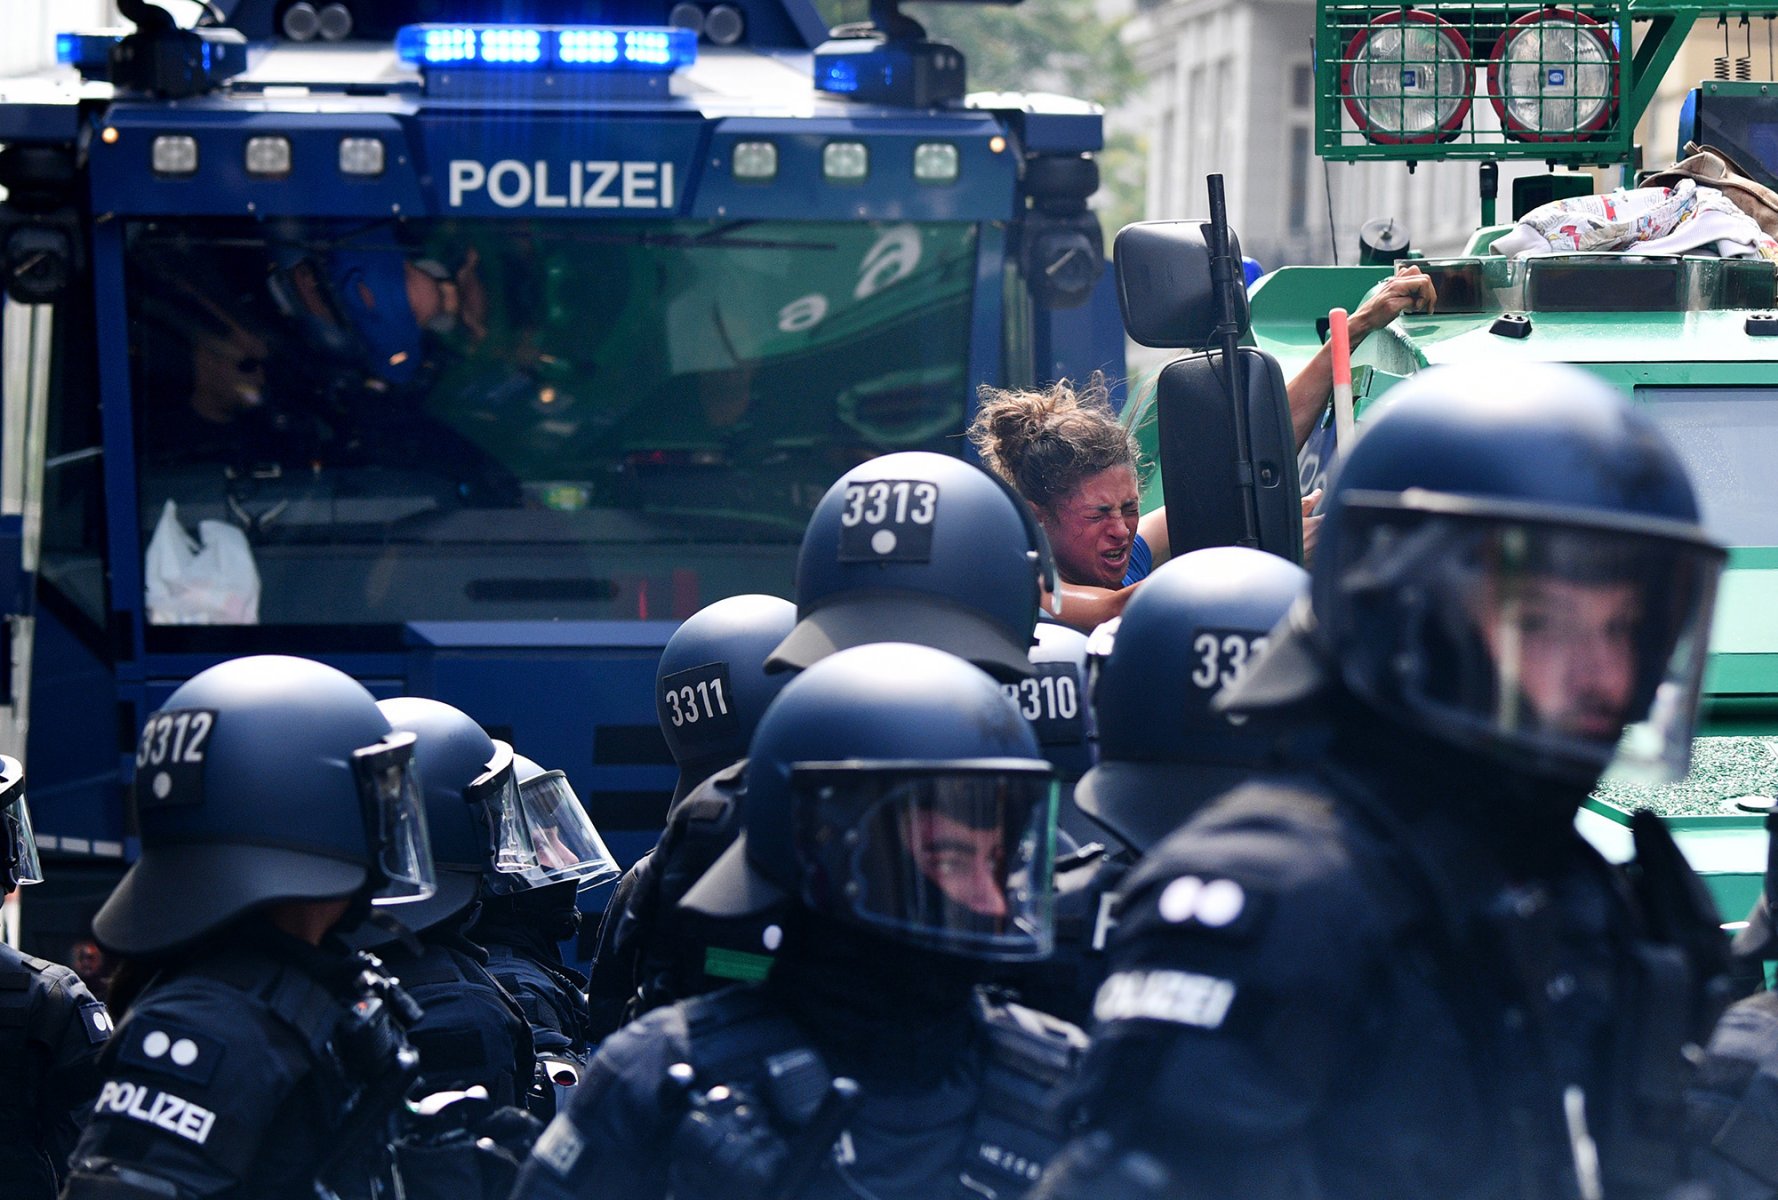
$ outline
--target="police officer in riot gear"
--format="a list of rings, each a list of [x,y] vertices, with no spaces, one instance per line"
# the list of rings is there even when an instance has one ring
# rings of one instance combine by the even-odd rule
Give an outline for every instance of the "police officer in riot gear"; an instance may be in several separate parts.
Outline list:
[[[96,1056],[112,1030],[110,1016],[71,969],[18,951],[0,941],[0,1178],[7,1180],[7,1193],[25,1200],[52,1200],[67,1172],[68,1159],[100,1087]],[[43,879],[25,793],[23,769],[15,759],[0,754],[0,896]]]
[[[1100,758],[1074,788],[1074,803],[1098,837],[1090,849],[1058,862],[1056,881],[1056,952],[1049,960],[1026,967],[1017,985],[1023,998],[1035,1007],[1084,1025],[1091,1021],[1091,1002],[1106,972],[1104,945],[1114,923],[1121,880],[1137,860],[1212,798],[1288,757],[1291,725],[1267,714],[1237,719],[1211,710],[1211,699],[1246,667],[1293,604],[1308,594],[1308,572],[1280,557],[1243,547],[1216,547],[1191,552],[1156,569],[1119,617],[1101,626],[1092,639],[1092,698]]]
[[[1683,1182],[1681,1094],[1690,1046],[1703,1038],[1717,1009],[1721,941],[1701,890],[1656,817],[1635,820],[1636,868],[1623,877],[1577,836],[1572,818],[1613,756],[1684,770],[1721,552],[1703,533],[1685,470],[1655,427],[1591,375],[1543,364],[1478,380],[1437,368],[1404,383],[1337,472],[1313,570],[1312,594],[1218,703],[1252,716],[1300,704],[1326,724],[1330,741],[1304,777],[1277,775],[1230,791],[1160,843],[1128,878],[1085,1085],[1087,1129],[1048,1171],[1037,1196],[1660,1197]]]
[[[1271,713],[1237,718],[1212,710],[1211,700],[1263,652],[1271,631],[1309,590],[1309,573],[1281,557],[1242,547],[1216,547],[1191,552],[1156,569],[1116,622],[1109,622],[1095,634],[1093,696],[1101,759],[1076,788],[1076,801],[1085,815],[1126,849],[1125,862],[1139,858],[1215,796],[1280,761],[1290,727]]]
[[[811,518],[798,556],[796,621],[764,659],[768,673],[800,669],[841,648],[892,639],[930,646],[963,656],[1002,680],[1018,681],[1033,675],[1029,653],[1042,594],[1056,591],[1048,542],[1025,504],[995,476],[954,458],[922,451],[887,454],[850,470],[830,487]],[[657,711],[681,769],[681,786],[698,773],[717,772],[676,802],[660,847],[616,895],[604,923],[591,989],[595,1023],[608,1028],[653,1006],[697,993],[721,978],[759,978],[773,949],[761,940],[771,922],[752,914],[732,919],[671,913],[678,897],[735,837],[741,772],[733,764],[771,692],[761,690],[737,712],[738,723],[707,726],[689,719],[697,713],[709,721],[707,664],[747,661],[735,693],[759,685],[751,666],[758,632],[786,620],[784,606],[759,596],[719,602],[692,619],[667,649],[657,684]],[[615,996],[635,996],[618,1015]],[[733,659],[718,654],[735,638]]]
[[[95,935],[108,950],[124,957],[109,1000],[121,1023],[101,1056],[105,1082],[72,1159],[64,1200],[165,1200],[369,1195],[386,1174],[388,1119],[417,1069],[401,1029],[418,1015],[410,999],[365,956],[352,954],[330,935],[378,903],[420,900],[432,893],[431,861],[414,779],[411,736],[396,734],[363,687],[335,669],[302,659],[261,655],[211,666],[178,688],[144,727],[136,757],[135,812],[142,853],[94,919]]]
[[[1688,1126],[1698,1175],[1712,1186],[1715,1200],[1771,1200],[1778,1195],[1778,993],[1763,989],[1734,1003],[1716,1025],[1688,1099]],[[1770,842],[1763,891],[1732,946],[1738,959],[1762,965],[1778,958],[1778,929],[1772,917],[1778,893],[1778,814],[1776,810],[1765,817]]]
[[[524,755],[514,755],[514,769],[523,811],[572,812],[570,827],[581,832],[582,853],[555,856],[573,866],[550,868],[552,847],[538,847],[543,878],[534,886],[518,891],[484,891],[478,915],[467,931],[468,940],[487,951],[487,972],[516,1000],[529,1022],[536,1056],[553,1082],[564,1087],[577,1083],[596,1038],[591,1034],[585,993],[586,977],[564,964],[559,943],[575,936],[581,923],[577,894],[617,877],[618,869],[562,770],[547,771]],[[553,1104],[541,1115],[553,1115]]]
[[[1052,777],[1028,725],[990,677],[954,657],[925,647],[891,643],[844,650],[816,664],[790,683],[761,720],[746,768],[742,835],[684,900],[697,911],[725,915],[781,911],[774,966],[763,984],[727,989],[650,1013],[605,1041],[572,1105],[539,1138],[515,1196],[677,1197],[929,1198],[1017,1195],[1034,1179],[1062,1133],[1045,1115],[1045,1100],[1069,1072],[1081,1037],[1073,1028],[1024,1008],[986,1003],[974,986],[991,961],[1039,956],[1049,948],[1047,858],[1054,821]]]
[[[420,1094],[483,1088],[496,1106],[522,1106],[535,1080],[535,1057],[529,1025],[518,1005],[487,971],[488,953],[465,937],[483,892],[510,893],[537,886],[541,878],[533,833],[521,808],[511,747],[492,739],[472,718],[448,704],[424,698],[404,697],[377,702],[394,730],[414,735],[437,884],[433,897],[407,907],[397,916],[411,936],[370,928],[359,941],[379,956],[425,1012],[408,1034],[420,1057],[421,1078],[416,1090]]]
[[[660,728],[680,772],[661,840],[621,880],[602,920],[589,990],[594,1026],[599,1038],[644,1012],[733,981],[708,968],[758,974],[768,960],[758,937],[761,921],[720,922],[678,909],[678,901],[731,843],[739,831],[740,764],[761,715],[789,678],[788,673],[765,673],[765,660],[796,624],[796,607],[779,597],[748,594],[715,601],[684,621],[665,645],[657,670],[655,698]]]

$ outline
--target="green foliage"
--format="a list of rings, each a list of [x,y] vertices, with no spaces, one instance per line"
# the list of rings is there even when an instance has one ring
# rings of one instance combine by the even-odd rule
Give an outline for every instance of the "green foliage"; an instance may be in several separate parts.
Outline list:
[[[957,46],[967,58],[971,91],[1049,91],[1093,101],[1110,108],[1128,98],[1142,82],[1119,37],[1120,22],[1101,19],[1092,0],[1026,0],[1014,5],[949,3],[921,4],[909,14],[924,25],[932,38]],[[830,26],[868,20],[867,0],[818,0],[820,11]]]
[[[1145,219],[1145,172],[1147,161],[1147,146],[1144,138],[1128,129],[1107,133],[1105,147],[1097,156],[1101,173],[1101,188],[1091,202],[1103,228],[1108,252],[1116,232],[1128,224]]]
[[[932,38],[958,47],[966,56],[970,91],[1051,92],[1095,102],[1110,111],[1131,98],[1144,83],[1120,39],[1122,20],[1108,21],[1100,16],[1094,0],[1026,0],[1016,4],[976,3],[920,3],[909,14],[922,23]],[[1123,225],[1143,218],[1146,148],[1140,135],[1131,131],[1108,132],[1106,146],[1098,155],[1102,187],[1092,202],[1104,228],[1107,244]],[[829,27],[869,20],[868,0],[816,0]]]

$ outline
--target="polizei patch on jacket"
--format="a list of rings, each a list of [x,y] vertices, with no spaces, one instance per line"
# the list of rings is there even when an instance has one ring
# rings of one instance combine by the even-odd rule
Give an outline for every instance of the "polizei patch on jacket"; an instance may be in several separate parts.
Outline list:
[[[1109,976],[1095,997],[1094,1014],[1098,1021],[1150,1019],[1214,1030],[1222,1025],[1235,998],[1237,989],[1233,981],[1189,972],[1157,970],[1120,972]]]
[[[565,1177],[570,1173],[583,1152],[585,1143],[566,1114],[558,1114],[545,1129],[532,1148],[533,1155],[557,1174]]]
[[[126,1081],[106,1081],[95,1104],[94,1114],[112,1113],[155,1126],[200,1145],[205,1143],[216,1120],[214,1112],[175,1095]]]

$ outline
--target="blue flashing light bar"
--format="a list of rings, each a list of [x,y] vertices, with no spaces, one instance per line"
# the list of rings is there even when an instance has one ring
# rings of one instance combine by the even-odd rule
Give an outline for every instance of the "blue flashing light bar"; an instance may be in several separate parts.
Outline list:
[[[120,32],[107,31],[86,33],[74,32],[62,32],[57,34],[55,40],[56,62],[61,65],[70,65],[79,68],[101,67],[108,63],[111,50],[124,35]]]
[[[816,84],[818,90],[845,95],[857,92],[860,85],[856,63],[846,59],[823,62]]]
[[[544,26],[419,24],[400,27],[394,42],[400,61],[422,67],[497,68],[670,72],[695,62],[697,35],[691,29],[660,27]]]

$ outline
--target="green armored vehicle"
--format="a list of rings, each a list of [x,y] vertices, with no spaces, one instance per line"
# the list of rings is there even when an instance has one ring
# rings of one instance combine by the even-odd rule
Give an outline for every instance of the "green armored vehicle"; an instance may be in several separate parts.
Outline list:
[[[1768,851],[1763,819],[1778,796],[1778,325],[1773,248],[1751,219],[1737,228],[1746,244],[1712,240],[1688,253],[1639,253],[1639,245],[1700,217],[1702,209],[1662,226],[1634,211],[1621,221],[1614,250],[1573,251],[1621,208],[1576,199],[1612,189],[1596,175],[1563,171],[1519,181],[1511,214],[1494,212],[1498,163],[1517,158],[1599,168],[1635,162],[1634,128],[1689,31],[1718,24],[1740,44],[1746,17],[1769,22],[1764,9],[1635,0],[1561,8],[1534,4],[1348,4],[1322,2],[1317,15],[1318,150],[1331,160],[1478,160],[1484,222],[1459,256],[1412,260],[1436,281],[1437,311],[1402,316],[1353,350],[1353,390],[1359,425],[1394,383],[1425,367],[1451,363],[1483,371],[1526,360],[1567,362],[1591,370],[1649,409],[1690,467],[1709,529],[1732,549],[1716,610],[1702,716],[1689,779],[1656,789],[1604,783],[1579,818],[1583,832],[1611,858],[1629,857],[1629,813],[1645,806],[1667,818],[1683,851],[1708,882],[1727,924],[1741,920],[1758,894]],[[1352,305],[1396,268],[1386,261],[1358,267],[1284,267],[1261,278],[1251,289],[1249,344],[1274,357],[1288,379],[1322,348],[1331,307]],[[1778,83],[1753,80],[1749,58],[1736,58],[1735,78],[1702,82],[1685,101],[1677,138],[1645,155],[1658,165],[1689,141],[1720,147],[1753,181],[1778,189]],[[1576,221],[1545,219],[1532,256],[1512,257],[1494,250],[1504,236],[1518,249],[1532,236],[1515,219],[1551,202],[1575,210]],[[1333,454],[1331,427],[1312,435],[1299,460],[1301,492],[1312,490]],[[1151,396],[1132,406],[1131,417],[1156,461],[1168,461]],[[1263,485],[1267,455],[1256,432],[1250,456]],[[1147,496],[1159,504],[1164,486],[1156,473]]]

